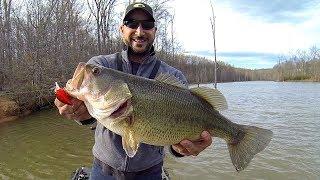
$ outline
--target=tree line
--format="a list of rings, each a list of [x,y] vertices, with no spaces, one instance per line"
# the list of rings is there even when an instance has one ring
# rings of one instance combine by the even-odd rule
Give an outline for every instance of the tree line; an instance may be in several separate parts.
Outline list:
[[[74,69],[79,62],[86,62],[90,57],[100,54],[107,54],[120,51],[123,45],[121,39],[118,27],[121,22],[123,12],[116,11],[116,7],[122,6],[124,7],[133,1],[124,2],[117,0],[88,0],[84,1],[80,0],[28,0],[24,1],[19,4],[12,4],[16,1],[8,0],[0,0],[0,47],[1,51],[0,58],[0,89],[10,91],[24,91],[45,89],[53,85],[53,82],[64,82],[71,77]],[[148,0],[144,1],[153,7],[156,20],[157,20],[157,35],[155,41],[155,46],[158,56],[170,64],[179,68],[188,76],[190,82],[203,81],[210,81],[211,73],[211,61],[202,58],[186,56],[181,54],[182,48],[180,44],[176,39],[174,33],[174,15],[170,10],[168,4],[169,0]],[[199,68],[205,68],[206,73],[195,78],[195,74]],[[232,69],[230,67],[223,69]]]
[[[0,91],[6,91],[14,94],[12,98],[17,98],[16,94],[23,92],[37,92],[37,93],[20,96],[21,102],[28,102],[32,99],[42,99],[46,96],[52,95],[52,87],[56,81],[64,83],[71,77],[76,66],[79,62],[86,62],[93,56],[100,54],[108,54],[120,51],[123,47],[119,29],[125,6],[134,1],[106,0],[28,0],[19,2],[11,0],[0,0]],[[198,83],[213,82],[214,76],[214,65],[211,60],[200,57],[182,54],[183,48],[176,38],[174,30],[175,23],[174,14],[169,4],[170,0],[144,0],[153,7],[156,21],[157,31],[155,46],[157,56],[173,66],[183,71],[190,83]],[[300,62],[301,58],[307,58],[303,56],[290,57],[287,61],[283,61],[270,70],[252,70],[236,68],[220,61],[218,63],[217,77],[218,82],[264,80],[270,80],[285,79],[292,76],[308,76],[311,72],[315,79],[319,78],[319,49],[315,56]],[[123,10],[119,12],[121,6]],[[293,59],[294,64],[290,63]]]
[[[320,49],[315,46],[314,46],[307,50],[297,50],[294,52],[289,53],[288,55],[280,56],[279,59],[278,64],[274,66],[273,70],[276,72],[276,77],[273,78],[279,81],[299,81],[303,80],[310,81],[315,81],[319,82],[320,80]]]

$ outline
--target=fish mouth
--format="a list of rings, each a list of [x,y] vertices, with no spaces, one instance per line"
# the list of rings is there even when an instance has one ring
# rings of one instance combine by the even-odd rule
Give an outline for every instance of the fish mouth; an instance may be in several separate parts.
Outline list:
[[[68,84],[69,84],[69,85],[72,89],[79,90],[80,87],[84,80],[84,72],[86,65],[86,63],[80,62],[76,68],[76,69],[71,80],[70,80]]]
[[[132,100],[128,99],[127,100],[120,104],[110,115],[110,117],[114,119],[124,115],[129,114],[126,112],[128,112],[131,106],[131,101]]]
[[[70,79],[67,81],[65,89],[72,97],[77,98],[83,100],[83,98],[81,98],[80,88],[82,84],[84,81],[85,76],[84,71],[86,65],[87,64],[82,62],[80,63],[79,63],[73,75],[72,79]]]

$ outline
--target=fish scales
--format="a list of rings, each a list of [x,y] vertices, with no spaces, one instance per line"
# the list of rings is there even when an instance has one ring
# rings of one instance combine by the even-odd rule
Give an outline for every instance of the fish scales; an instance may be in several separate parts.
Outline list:
[[[127,83],[133,95],[132,104],[135,110],[133,111],[135,123],[137,129],[142,129],[140,137],[147,137],[149,138],[145,140],[142,138],[142,142],[153,144],[150,135],[157,136],[153,138],[163,139],[160,145],[165,145],[178,143],[182,139],[198,139],[203,129],[207,129],[208,131],[219,132],[226,132],[231,135],[236,130],[229,125],[224,125],[225,121],[219,122],[221,118],[216,118],[216,116],[221,116],[214,109],[207,105],[205,101],[200,101],[197,97],[192,95],[190,91],[173,86],[168,85],[164,83],[155,81],[149,84],[143,83],[143,80],[132,78],[128,78],[125,82]],[[168,132],[175,138],[167,140],[163,138]],[[220,134],[216,133],[218,137],[225,137],[227,133]],[[168,126],[168,124],[175,124],[175,127]],[[145,133],[153,131],[156,133],[147,134]],[[145,129],[150,129],[150,131],[145,131]],[[161,141],[157,141],[158,146]],[[166,127],[168,128],[164,131],[163,131]]]
[[[73,77],[66,85],[66,91],[73,96],[84,101],[91,116],[95,118],[103,125],[110,130],[122,136],[122,144],[125,151],[129,157],[133,157],[139,149],[139,144],[144,143],[159,146],[169,145],[178,143],[184,139],[195,140],[199,138],[202,131],[207,130],[212,136],[223,138],[227,143],[232,162],[237,171],[243,170],[255,155],[267,147],[272,137],[272,131],[262,128],[234,123],[219,113],[219,110],[226,109],[227,105],[224,97],[218,90],[202,87],[188,89],[181,84],[176,78],[170,75],[160,75],[154,80],[144,78],[120,72],[112,69],[86,64],[79,64]]]

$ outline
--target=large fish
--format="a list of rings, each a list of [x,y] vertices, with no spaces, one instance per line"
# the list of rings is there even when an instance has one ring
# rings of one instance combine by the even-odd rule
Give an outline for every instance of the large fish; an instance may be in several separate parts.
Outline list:
[[[271,140],[272,136],[272,131],[257,127],[237,124],[232,122],[218,112],[227,108],[225,97],[217,90],[203,87],[198,87],[189,89],[180,83],[175,77],[165,74],[161,74],[154,80],[152,80],[128,74],[108,68],[82,63],[80,63],[75,72],[72,79],[68,81],[65,89],[68,93],[77,98],[84,101],[91,116],[97,119],[100,123],[113,132],[122,136],[122,144],[124,149],[128,156],[132,157],[136,154],[140,143],[162,146],[170,145],[178,143],[184,139],[195,140],[199,138],[202,131],[207,130],[212,136],[223,138],[227,143],[232,162],[237,171],[243,170],[249,163],[256,154],[265,149]]]

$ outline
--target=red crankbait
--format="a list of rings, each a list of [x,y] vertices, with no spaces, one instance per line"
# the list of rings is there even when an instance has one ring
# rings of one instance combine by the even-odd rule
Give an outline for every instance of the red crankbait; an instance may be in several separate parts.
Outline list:
[[[62,102],[63,103],[70,105],[72,105],[71,99],[73,98],[62,88],[61,89],[57,82],[55,82],[55,94],[58,100]]]

